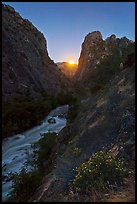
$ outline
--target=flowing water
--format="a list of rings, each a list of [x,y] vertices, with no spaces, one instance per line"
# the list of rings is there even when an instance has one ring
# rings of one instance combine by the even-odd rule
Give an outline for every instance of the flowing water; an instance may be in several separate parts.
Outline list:
[[[9,137],[3,140],[2,147],[2,200],[3,202],[7,200],[8,199],[8,195],[12,188],[12,184],[13,174],[19,172],[25,164],[27,160],[27,159],[32,152],[32,147],[30,146],[41,138],[43,133],[51,132],[55,132],[58,133],[66,126],[66,122],[67,122],[65,117],[67,113],[69,107],[68,105],[64,105],[57,108],[51,111],[47,117],[41,122],[41,124],[27,131],[20,134],[15,135],[11,137]],[[48,120],[51,117],[55,119],[57,123],[49,123]]]

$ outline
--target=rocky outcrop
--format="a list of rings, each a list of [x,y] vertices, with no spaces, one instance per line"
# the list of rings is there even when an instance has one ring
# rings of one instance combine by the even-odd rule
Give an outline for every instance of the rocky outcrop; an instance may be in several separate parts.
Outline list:
[[[75,75],[75,79],[76,81],[85,82],[89,76],[90,73],[90,77],[92,73],[95,74],[97,65],[101,63],[103,59],[112,54],[112,53],[114,49],[118,49],[119,51],[119,55],[122,55],[122,49],[129,45],[130,43],[134,43],[125,37],[124,37],[120,39],[115,37],[117,36],[113,35],[112,35],[105,40],[103,40],[102,35],[99,31],[95,31],[93,32],[88,34],[85,38],[83,43],[79,60],[78,68]]]
[[[34,98],[40,95],[41,92],[45,92],[51,95],[56,95],[60,92],[64,90],[65,84],[66,83],[64,77],[59,70],[56,64],[49,58],[47,48],[47,43],[42,33],[38,31],[36,27],[34,27],[30,21],[21,17],[12,7],[6,5],[2,5],[2,88],[3,100],[7,101],[13,98],[18,95],[30,95]]]
[[[90,70],[91,62],[93,67],[96,65],[94,64],[99,62],[98,61],[100,58],[101,57],[97,55],[97,53],[99,54],[98,50],[100,49],[99,45],[103,42],[102,36],[100,32],[98,31],[94,31],[96,32],[90,33],[85,37],[84,43],[83,41],[80,57],[79,60],[78,68],[76,73],[76,77],[78,81],[79,80],[83,79],[84,76],[88,71],[89,68]],[[95,57],[96,55],[96,59],[95,61]]]
[[[70,64],[67,62],[59,62],[57,63],[56,63],[58,67],[61,71],[64,75],[65,74],[66,77],[71,79],[71,77],[72,79],[77,69],[77,64]]]
[[[55,123],[56,123],[55,117],[54,119],[53,117],[48,119],[48,123],[54,124]]]

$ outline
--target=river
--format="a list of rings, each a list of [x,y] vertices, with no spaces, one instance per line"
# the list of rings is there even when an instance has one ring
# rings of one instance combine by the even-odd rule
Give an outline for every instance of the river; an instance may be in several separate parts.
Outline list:
[[[64,105],[64,106],[57,107],[56,109],[52,110],[46,118],[42,121],[40,125],[36,126],[35,127],[20,134],[15,135],[11,137],[8,137],[3,140],[2,147],[2,200],[3,202],[7,200],[9,196],[8,195],[12,189],[12,174],[17,173],[20,171],[25,164],[30,153],[32,153],[32,149],[31,145],[37,141],[41,138],[43,133],[47,133],[48,131],[53,132],[59,133],[66,125],[66,117],[65,117],[68,111],[69,106],[68,105]],[[56,123],[49,123],[48,120],[50,118],[54,118],[56,121]]]

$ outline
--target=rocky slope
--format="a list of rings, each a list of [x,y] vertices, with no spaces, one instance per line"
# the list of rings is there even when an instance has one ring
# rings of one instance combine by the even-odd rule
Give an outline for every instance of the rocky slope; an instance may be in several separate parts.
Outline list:
[[[128,67],[128,68],[122,71],[109,85],[107,93],[100,92],[95,96],[81,102],[79,113],[74,122],[71,126],[69,126],[59,135],[59,139],[58,146],[53,150],[52,159],[55,159],[54,163],[55,162],[53,170],[47,175],[43,179],[42,183],[35,193],[34,197],[31,198],[31,201],[43,202],[52,201],[63,201],[67,202],[82,201],[78,196],[69,194],[69,182],[74,179],[76,169],[79,165],[87,160],[92,154],[97,152],[101,150],[110,151],[115,155],[124,155],[124,157],[128,163],[129,166],[134,166],[135,160],[134,156],[135,140],[135,128],[134,124],[135,118],[134,101],[135,97],[134,88],[134,70]],[[135,194],[133,194],[129,201],[133,201],[135,198]],[[92,202],[92,197],[86,197],[87,201]],[[125,193],[130,189],[123,187]],[[120,196],[117,196],[117,192],[115,192],[115,198]],[[135,179],[134,177],[132,181],[134,183]],[[77,153],[76,149],[81,153]],[[127,201],[125,199],[123,197],[123,201]],[[113,192],[109,191],[110,195]],[[57,158],[55,158],[55,151]],[[134,190],[135,186],[131,188]]]
[[[48,54],[47,47],[47,43],[42,33],[38,31],[36,27],[34,27],[30,21],[21,17],[12,7],[6,5],[2,5],[2,90],[3,100],[6,101],[13,99],[16,95],[30,95],[34,98],[40,95],[40,92],[44,91],[51,95],[55,96],[60,92],[64,90],[65,84],[66,82],[63,75],[62,75],[57,66],[50,58]]]
[[[71,65],[67,62],[59,62],[57,63],[56,63],[58,67],[62,72],[63,73],[64,73],[66,77],[70,79],[73,78],[74,75],[77,69],[77,64],[71,64]]]
[[[112,51],[109,46],[115,46],[115,43],[120,42],[120,45],[126,50],[125,55],[121,59],[123,64],[116,69],[111,62],[112,67],[115,71],[110,74],[111,80],[105,81],[105,85],[94,93],[90,91],[89,87],[84,86],[84,91],[85,95],[81,95],[76,118],[58,135],[58,142],[49,159],[52,160],[54,166],[43,179],[42,183],[30,200],[34,202],[43,202],[54,201],[58,202],[62,201],[69,202],[82,202],[89,201],[87,202],[99,201],[99,193],[92,197],[91,192],[87,192],[86,196],[82,197],[69,191],[69,184],[74,178],[76,174],[76,167],[78,167],[84,162],[93,154],[101,150],[110,151],[116,158],[124,157],[127,166],[134,169],[135,163],[135,61],[134,46],[129,50],[126,44],[131,42],[125,38],[121,40],[116,40],[115,36],[113,35],[105,41],[105,45],[110,51],[104,49],[105,56],[110,54]],[[102,49],[98,47],[103,40],[99,31],[87,36],[91,36],[91,41],[86,39],[87,47],[93,46],[96,54],[94,56],[93,47],[84,53],[82,52],[79,63],[77,75],[79,81],[85,84],[89,72],[96,67],[97,61],[98,59],[100,65],[103,66],[103,73],[101,68],[101,72],[98,71],[98,76],[104,74],[105,70],[104,64],[102,65],[101,61],[103,54]],[[135,179],[133,175],[132,180],[133,184],[131,188],[127,185],[131,182],[126,180],[124,185],[120,188],[117,188],[116,191],[109,189],[109,197],[106,201],[112,200],[121,201],[121,192],[122,190],[124,197],[122,201],[128,201],[132,202],[135,201],[134,185]],[[114,56],[119,58],[119,49]],[[103,194],[101,199],[105,199]],[[85,48],[85,42],[84,44],[82,49]],[[93,35],[95,41],[93,44]],[[100,56],[96,56],[97,52]],[[89,65],[91,69],[87,69]],[[113,195],[115,195],[115,200],[113,196]]]

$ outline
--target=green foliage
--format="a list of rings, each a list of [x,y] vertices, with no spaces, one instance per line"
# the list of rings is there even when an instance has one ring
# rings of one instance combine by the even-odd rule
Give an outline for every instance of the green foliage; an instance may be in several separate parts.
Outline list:
[[[111,78],[119,69],[120,64],[121,60],[120,56],[118,55],[113,55],[115,54],[111,55],[106,58],[102,61],[102,63],[97,66],[97,76],[96,80],[98,83],[103,85],[107,83]]]
[[[110,186],[108,185],[112,185],[116,183],[119,184],[124,181],[122,180],[129,175],[129,171],[125,168],[124,163],[122,160],[117,160],[109,153],[104,152],[100,151],[92,156],[90,158],[88,161],[82,164],[81,165],[77,170],[77,173],[71,185],[72,190],[75,192],[77,192],[84,193],[90,189],[95,188],[93,189],[102,190],[106,189]]]
[[[43,118],[47,116],[47,115],[50,111],[58,106],[66,104],[73,104],[76,102],[76,98],[74,97],[72,93],[60,94],[59,94],[56,99],[50,96],[45,93],[42,93],[43,97],[39,99],[35,100],[28,96],[20,96],[16,97],[12,102],[5,103],[7,102],[3,102],[2,106],[2,136],[5,137],[7,136],[16,134],[26,130],[38,124]]]
[[[93,86],[90,90],[91,94],[96,94],[102,87],[103,86],[96,84],[98,85]]]
[[[13,180],[13,189],[10,194],[12,199],[17,202],[27,202],[27,201],[34,192],[35,190],[39,185],[42,178],[38,171],[36,170],[30,171],[32,172],[27,172],[26,169],[22,169],[22,171],[15,176]]]
[[[123,48],[122,52],[123,52],[122,56],[123,54],[123,64],[127,59],[128,55],[133,55],[134,57],[134,61],[135,59],[135,43],[131,43],[133,44],[129,44],[127,47]]]
[[[108,56],[103,59],[100,64],[98,64],[96,68],[96,72],[92,78],[92,84],[94,84],[91,89],[91,92],[97,92],[100,88],[105,86],[120,70],[120,65],[121,63],[126,64],[127,60],[128,60],[128,61],[130,65],[132,60],[133,62],[135,55],[134,56],[135,50],[135,48],[133,43],[131,44],[130,44],[126,47],[120,49],[118,46],[116,46],[112,49],[112,53]],[[89,77],[90,79],[91,81],[91,77]],[[127,59],[129,58],[130,58],[129,60]]]
[[[124,67],[130,67],[134,65],[135,61],[135,53],[132,53],[128,55],[127,56],[124,63]]]
[[[56,133],[52,133],[48,132],[50,133],[46,133],[39,141],[34,144],[34,148],[36,148],[35,153],[37,155],[36,158],[37,158],[35,163],[37,167],[38,167],[40,171],[43,170],[44,163],[47,159],[48,160],[53,148],[57,142],[57,135]]]
[[[69,123],[72,123],[78,114],[79,110],[79,106],[76,102],[76,104],[70,106],[69,109],[67,117]]]
[[[60,98],[65,98],[65,104],[69,104],[69,108],[67,116],[67,119],[69,123],[73,122],[77,115],[78,115],[79,109],[79,101],[77,97],[76,99],[75,95],[74,97],[72,93],[69,93],[66,97],[62,97]]]
[[[32,127],[37,124],[54,108],[54,103],[53,105],[52,99],[48,98],[43,98],[35,101],[31,98],[29,97],[22,96],[14,98],[14,101],[7,103],[3,102],[2,117],[3,133],[3,137],[5,137],[11,135],[16,134],[20,132],[24,131]]]
[[[72,149],[70,149],[71,156],[72,155],[77,157],[78,155],[79,157],[81,153],[81,149],[77,147],[72,147]],[[70,144],[71,144],[71,143],[70,142]]]
[[[70,105],[76,103],[77,100],[76,97],[73,96],[73,93],[69,92],[65,94],[63,93],[58,94],[57,98],[55,99],[59,102],[57,103],[61,105],[69,104]]]
[[[86,92],[85,90],[85,86],[82,85],[81,82],[77,82],[75,85],[75,90],[78,96],[85,96]]]
[[[44,167],[44,162],[48,160],[54,146],[55,146],[57,139],[56,133],[52,133],[48,132],[50,133],[45,134],[38,142],[34,143],[34,156],[32,161],[31,159],[31,164],[33,167],[33,171],[32,169],[29,173],[24,167],[19,173],[14,176],[13,183],[13,189],[10,194],[11,198],[14,201],[19,202],[23,202],[27,201],[34,192],[37,187],[39,186],[43,176],[45,172]],[[30,165],[30,161],[26,162]],[[49,168],[49,166],[47,166],[46,169]]]

